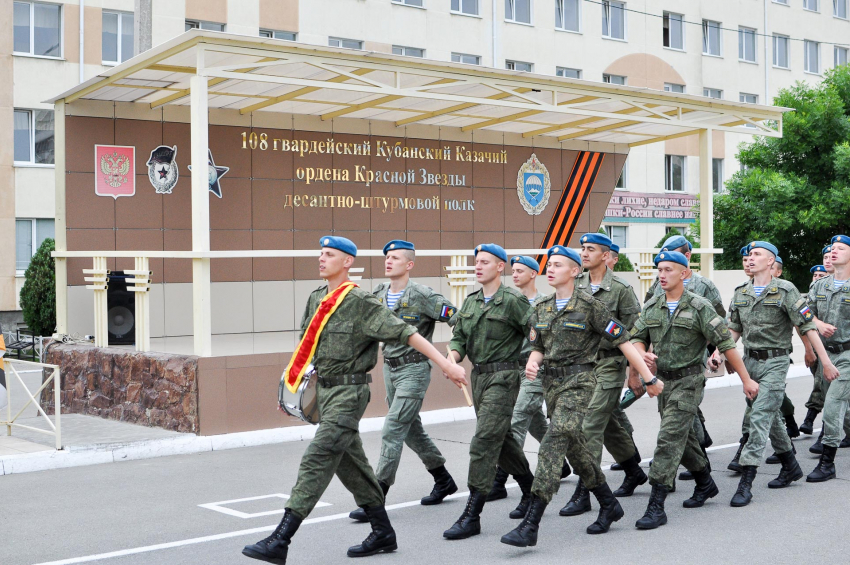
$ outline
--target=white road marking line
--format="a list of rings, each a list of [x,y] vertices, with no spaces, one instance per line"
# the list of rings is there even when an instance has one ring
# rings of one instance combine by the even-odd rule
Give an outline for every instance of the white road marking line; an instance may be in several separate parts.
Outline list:
[[[291,497],[288,494],[276,493],[275,494],[265,495],[231,500],[212,503],[198,504],[199,507],[218,512],[235,517],[245,519],[261,517],[284,513],[285,509],[274,510],[248,514],[225,506],[226,505],[272,498],[287,500]],[[317,508],[331,506],[330,503],[319,501],[316,505]]]

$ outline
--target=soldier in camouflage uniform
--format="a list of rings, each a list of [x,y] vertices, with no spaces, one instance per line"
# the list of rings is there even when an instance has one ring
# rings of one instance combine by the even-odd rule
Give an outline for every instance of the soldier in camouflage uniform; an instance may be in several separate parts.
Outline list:
[[[702,399],[705,383],[704,366],[706,342],[712,343],[721,351],[727,353],[729,361],[742,376],[745,394],[752,398],[758,393],[758,385],[749,378],[723,319],[706,299],[685,290],[683,283],[688,267],[688,258],[679,252],[662,251],[655,259],[664,295],[652,297],[644,306],[643,311],[634,328],[632,341],[666,384],[658,402],[661,421],[655,453],[649,475],[652,491],[645,515],[635,523],[638,529],[654,529],[667,523],[664,505],[668,493],[673,486],[678,466],[681,462],[692,474],[696,483],[693,496],[682,504],[686,508],[698,508],[719,492],[710,474],[710,467],[691,424]],[[630,377],[629,387],[638,395],[642,394],[642,384]],[[653,353],[645,353],[651,344]]]
[[[384,343],[382,352],[384,359],[383,371],[388,411],[382,431],[382,445],[376,475],[385,495],[394,482],[405,442],[418,456],[435,481],[432,492],[421,500],[422,505],[440,504],[445,497],[457,491],[457,487],[452,477],[445,467],[445,459],[424,429],[419,413],[431,379],[431,366],[426,356],[416,351],[408,345],[399,343]],[[421,336],[431,342],[436,322],[449,322],[456,308],[445,298],[431,289],[410,280],[410,273],[414,266],[415,250],[413,243],[401,240],[393,240],[384,245],[385,271],[391,282],[378,284],[373,291],[374,295],[398,317],[416,328]],[[369,521],[365,511],[360,508],[348,514],[350,518],[362,522]]]
[[[475,275],[482,288],[468,296],[457,314],[450,344],[450,353],[458,362],[468,355],[473,367],[471,378],[473,402],[477,418],[476,430],[471,442],[468,481],[470,492],[465,509],[453,526],[444,532],[444,537],[453,540],[464,539],[480,534],[480,515],[494,480],[497,465],[515,477],[523,493],[528,493],[534,478],[521,445],[510,431],[512,415],[520,386],[518,364],[525,337],[525,324],[531,307],[526,297],[517,291],[501,284],[501,276],[508,258],[504,249],[494,244],[485,244],[475,247]]]
[[[730,503],[734,507],[747,506],[752,499],[752,486],[768,437],[782,465],[779,476],[768,484],[769,488],[784,488],[804,476],[793,453],[793,446],[783,423],[780,408],[783,399],[791,348],[792,327],[798,327],[801,335],[807,336],[822,362],[829,361],[820,339],[805,300],[791,283],[771,276],[770,269],[778,253],[777,248],[768,242],[755,241],[750,244],[749,267],[754,279],[737,287],[730,307],[729,326],[734,342],[742,337],[745,350],[745,362],[748,372],[760,385],[760,394],[753,400],[749,423],[749,436],[740,456],[741,478],[737,490]]]
[[[546,365],[542,375],[550,419],[550,427],[540,447],[531,500],[527,514],[519,526],[501,538],[502,543],[519,547],[536,546],[539,524],[544,510],[559,488],[561,462],[565,454],[581,480],[596,497],[601,507],[597,520],[586,529],[588,534],[603,534],[624,515],[622,508],[609,487],[597,459],[588,449],[582,427],[596,384],[594,368],[598,348],[603,337],[621,350],[635,369],[649,381],[652,375],[635,348],[628,341],[629,333],[618,320],[614,319],[606,304],[575,288],[575,279],[581,272],[581,258],[576,251],[559,245],[548,249],[547,277],[556,292],[536,302],[528,323],[532,352],[526,368],[526,377],[537,379],[540,365]],[[657,381],[648,384],[651,395],[661,392],[664,384]]]
[[[357,427],[370,399],[369,372],[376,365],[379,341],[407,343],[434,362],[459,386],[466,383],[463,369],[449,362],[415,328],[395,316],[370,293],[355,286],[341,301],[318,336],[312,361],[317,373],[316,392],[320,415],[320,422],[314,438],[303,455],[296,483],[291,492],[283,518],[270,536],[243,549],[243,555],[279,565],[285,563],[291,539],[304,519],[309,515],[335,474],[354,497],[357,504],[364,508],[373,530],[362,544],[348,548],[349,557],[361,557],[395,550],[397,546],[395,534],[384,507],[384,495],[365,455]],[[323,299],[346,282],[357,251],[352,241],[342,237],[327,236],[320,239],[319,275],[329,283],[310,294],[301,323],[302,339]]]

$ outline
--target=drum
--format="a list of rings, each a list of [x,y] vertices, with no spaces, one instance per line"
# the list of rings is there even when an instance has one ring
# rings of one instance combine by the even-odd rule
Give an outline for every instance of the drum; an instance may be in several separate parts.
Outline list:
[[[319,412],[316,391],[316,380],[317,374],[314,367],[310,364],[300,383],[296,392],[292,393],[286,385],[285,374],[281,377],[279,389],[279,404],[282,410],[287,414],[314,425],[319,423]]]

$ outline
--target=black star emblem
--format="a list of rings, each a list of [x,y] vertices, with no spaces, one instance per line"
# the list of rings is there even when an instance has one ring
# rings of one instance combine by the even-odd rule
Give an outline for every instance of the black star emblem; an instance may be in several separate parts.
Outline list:
[[[159,178],[162,179],[166,178],[168,173],[167,169],[163,166],[158,172],[159,174]]]
[[[210,150],[208,150],[208,166],[210,182],[209,185],[209,190],[219,198],[222,198],[221,185],[220,187],[219,179],[225,175],[229,171],[229,167],[224,167],[216,166]],[[191,164],[187,167],[191,172]]]

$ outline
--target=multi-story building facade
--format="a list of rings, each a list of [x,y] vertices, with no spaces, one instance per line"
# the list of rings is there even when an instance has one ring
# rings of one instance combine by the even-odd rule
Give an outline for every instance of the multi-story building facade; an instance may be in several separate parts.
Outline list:
[[[742,0],[738,1],[668,0],[371,0],[81,0],[64,2],[0,0],[0,136],[0,239],[8,250],[0,255],[0,312],[14,318],[24,270],[41,241],[53,234],[54,201],[53,134],[52,107],[43,100],[192,27],[320,45],[326,45],[570,77],[754,103],[770,103],[778,90],[799,81],[818,82],[825,70],[847,62],[850,45],[850,0]],[[697,201],[698,149],[695,136],[633,147],[603,224],[616,242],[625,247],[652,247],[672,226],[686,227],[692,220],[691,206]],[[716,132],[713,145],[713,168],[716,191],[739,167],[735,159],[736,147],[746,136]]]

